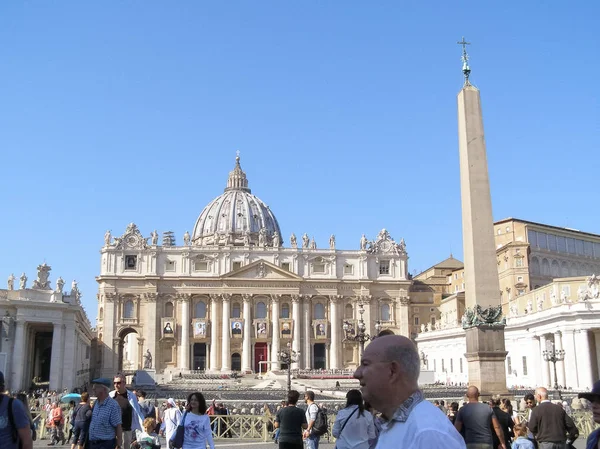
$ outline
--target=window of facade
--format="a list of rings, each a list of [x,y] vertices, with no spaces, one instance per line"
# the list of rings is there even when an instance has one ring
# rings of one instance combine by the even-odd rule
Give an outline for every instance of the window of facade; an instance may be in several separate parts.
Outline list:
[[[419,318],[420,317],[416,316],[414,318],[414,325],[417,325],[418,327],[419,323]]]
[[[345,264],[344,267],[344,274],[348,275],[352,275],[353,273],[353,265],[347,264]]]
[[[593,246],[592,242],[586,241],[584,241],[584,255],[587,257],[592,257],[593,255]]]
[[[167,302],[165,305],[165,312],[164,316],[172,318],[174,315],[174,307],[172,302]]]
[[[523,374],[524,376],[528,375],[527,364],[527,360],[526,356],[523,356],[522,358],[523,370]]]
[[[128,319],[130,319],[134,318],[134,302],[131,300],[127,300],[124,305],[123,310],[123,318]]]
[[[537,232],[537,239],[538,247],[542,249],[547,249],[547,236],[545,233]]]
[[[594,257],[596,258],[600,258],[600,243],[594,243]]]
[[[241,316],[241,308],[240,303],[236,302],[234,303],[233,303],[231,311],[231,318],[240,318]]]
[[[441,359],[441,366],[442,372],[445,372],[445,360],[443,359]]]
[[[256,305],[256,318],[258,319],[262,319],[267,318],[267,310],[266,306],[264,302],[258,302]]]
[[[389,304],[381,304],[380,310],[381,318],[382,321],[390,321],[390,308]]]
[[[517,278],[517,282],[519,283],[523,282],[523,276],[518,276]]]
[[[99,310],[99,320],[103,320],[103,309],[102,306]]]
[[[290,307],[288,303],[283,303],[285,304],[282,304],[280,312],[280,318],[290,318]]]
[[[573,238],[566,238],[567,250],[569,254],[576,254],[575,241]]]
[[[125,270],[135,270],[137,267],[137,256],[133,255],[126,255],[125,258]]]
[[[459,359],[459,364],[460,372],[462,375],[463,371],[463,359],[461,359],[463,358]]]
[[[435,358],[433,361],[433,369],[435,373],[437,370],[437,366],[436,366],[437,364]]]
[[[540,273],[540,265],[539,260],[535,257],[533,257],[530,262],[531,269],[531,273],[534,275],[539,275]]]
[[[551,251],[557,251],[557,247],[556,236],[552,234],[548,234],[547,237],[548,245],[548,249]]]
[[[238,261],[234,261],[232,264],[232,270],[236,270],[241,268],[242,264],[242,262]]]
[[[462,290],[464,291],[465,289],[465,285],[464,281],[461,285]]]
[[[509,375],[513,374],[512,373],[511,361],[511,357],[509,355],[507,358],[507,370]]]
[[[537,236],[536,232],[532,230],[528,230],[528,240],[532,248],[534,248],[538,246],[537,243]]]
[[[583,240],[577,239],[576,238],[575,243],[576,251],[577,255],[583,255],[584,253],[584,247]]]
[[[458,273],[454,273],[454,279],[457,280],[458,278]]]
[[[515,267],[519,268],[523,266],[523,258],[520,257],[515,259]]]
[[[206,313],[207,307],[205,302],[201,301],[196,304],[195,309],[195,318],[206,318]]]
[[[284,270],[288,271],[292,271],[290,269],[290,263],[286,262],[285,262],[281,264],[281,268]]]
[[[318,274],[324,274],[325,272],[325,264],[316,262],[312,264],[312,269],[313,273]]]
[[[559,236],[556,237],[557,243],[557,250],[560,252],[565,253],[567,252],[566,247],[566,241],[565,237]]]
[[[450,359],[450,372],[453,373],[453,359]]]
[[[497,234],[500,235],[502,234],[502,231],[499,227],[497,230]]]
[[[165,262],[165,271],[170,272],[176,271],[175,270],[175,261],[168,260],[166,261]]]
[[[325,319],[325,308],[323,304],[321,303],[316,303],[314,306],[314,319]]]
[[[389,275],[390,273],[390,261],[388,260],[381,260],[379,264],[379,274],[382,275]]]
[[[350,304],[346,304],[345,308],[344,309],[344,319],[353,319],[353,306]]]
[[[208,271],[208,263],[209,262],[205,261],[196,260],[194,264],[194,270],[198,272],[204,272]]]

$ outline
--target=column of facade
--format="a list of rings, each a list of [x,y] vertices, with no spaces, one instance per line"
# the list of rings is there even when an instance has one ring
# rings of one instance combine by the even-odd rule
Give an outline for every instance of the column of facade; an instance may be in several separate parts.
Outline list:
[[[303,314],[303,331],[304,341],[303,352],[304,368],[309,369],[312,367],[311,360],[312,351],[311,340],[312,340],[311,323],[310,315],[311,311],[310,295],[304,295]]]
[[[589,339],[589,331],[586,329],[581,329],[576,331],[575,332],[575,338],[577,350],[576,356],[577,358],[577,370],[579,382],[579,388],[584,389],[591,389],[593,384],[592,371],[592,364]]]
[[[547,348],[547,340],[546,335],[540,335],[540,359],[542,386],[546,387],[550,387],[550,371],[549,362],[545,361],[543,355]]]
[[[144,338],[140,340],[142,346],[139,352],[142,357],[141,365],[143,368],[143,355],[148,349],[153,358],[152,369],[157,369],[158,353],[156,349],[157,335],[157,328],[160,333],[160,327],[150,325],[143,328]],[[157,293],[153,292],[149,292],[144,294],[145,303],[144,301],[145,311],[146,323],[156,323],[156,317],[160,315],[157,312],[157,301],[159,297]]]
[[[596,362],[597,372],[600,373],[600,358],[598,355],[600,352],[600,331],[597,330],[593,332],[594,340],[595,338]]]
[[[569,388],[578,389],[578,379],[576,367],[577,366],[576,359],[576,349],[573,330],[562,330],[562,345],[565,352],[564,362],[564,366],[570,368],[565,370],[565,386]]]
[[[301,331],[300,302],[300,295],[291,295],[292,305],[292,318],[294,323],[293,326],[293,331],[292,350],[297,353],[301,352]],[[297,369],[301,367],[301,355],[297,357],[297,362],[293,363],[292,366],[293,369]]]
[[[330,356],[329,360],[330,364],[330,369],[339,369],[338,357],[340,337],[340,329],[338,317],[338,310],[339,296],[330,296],[330,315],[331,337]]]
[[[62,378],[61,387],[69,389],[70,392],[75,387],[80,385],[75,385],[75,373],[83,367],[76,365],[76,348],[75,344],[77,340],[74,321],[69,321],[65,326],[63,340],[64,349],[63,356]]]
[[[409,307],[410,301],[408,297],[398,297],[399,311],[399,316],[398,321],[396,324],[400,330],[400,334],[408,338],[412,337],[411,336],[410,326],[411,326],[410,320]]]
[[[281,367],[278,359],[280,348],[279,317],[280,314],[279,309],[279,305],[280,295],[272,295],[271,299],[272,299],[271,315],[273,332],[272,336],[271,359],[272,363],[270,369],[277,370]]]
[[[566,383],[565,378],[565,369],[564,360],[556,362],[557,380],[558,385],[564,388]],[[560,332],[555,332],[554,336],[555,344],[555,351],[557,352],[563,350],[562,335]]]
[[[243,314],[244,320],[243,339],[242,362],[242,372],[248,372],[252,370],[251,359],[252,352],[251,347],[251,342],[253,330],[251,316],[251,305],[252,295],[244,294],[243,297]]]
[[[222,297],[222,350],[221,371],[225,372],[231,369],[230,359],[231,361],[230,350],[230,295],[224,293]]]
[[[62,363],[63,335],[63,327],[61,323],[59,324],[55,323],[53,327],[53,334],[51,352],[50,382],[49,387],[50,390],[62,390],[62,373],[64,368]]]
[[[190,316],[190,295],[183,295],[180,297],[181,307],[181,342],[179,355],[180,355],[178,363],[181,370],[189,370],[190,362],[190,327],[191,323]]]
[[[9,381],[13,391],[22,391],[24,386],[28,387],[29,386],[24,384],[23,379],[25,363],[25,345],[26,341],[25,328],[25,324],[21,317],[17,319],[15,337],[11,363],[13,368],[12,373],[12,377]],[[54,363],[54,354],[52,354],[52,366],[56,365],[58,362]]]
[[[211,308],[210,312],[211,320],[211,325],[210,329],[211,333],[210,361],[210,370],[214,372],[219,370],[218,363],[218,350],[219,346],[218,331],[218,295],[211,295]]]

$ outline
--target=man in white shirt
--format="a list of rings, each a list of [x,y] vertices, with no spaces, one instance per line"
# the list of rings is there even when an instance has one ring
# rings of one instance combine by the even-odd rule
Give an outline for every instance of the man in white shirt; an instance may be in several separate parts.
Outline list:
[[[363,355],[361,364],[354,374],[360,383],[364,399],[370,403],[375,409],[381,411],[384,420],[376,449],[400,448],[423,449],[439,448],[450,449],[466,449],[463,439],[445,415],[439,412],[434,405],[425,400],[418,386],[421,361],[415,345],[406,337],[395,335],[385,335],[377,338],[368,345]]]

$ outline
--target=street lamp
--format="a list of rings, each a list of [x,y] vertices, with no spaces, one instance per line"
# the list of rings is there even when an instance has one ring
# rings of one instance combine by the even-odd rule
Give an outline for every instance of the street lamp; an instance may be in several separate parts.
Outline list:
[[[556,363],[564,360],[565,352],[564,350],[556,350],[553,342],[549,342],[547,349],[542,352],[544,361],[553,363],[554,375],[554,389],[558,392],[559,396],[561,395],[559,389],[557,375]]]
[[[280,351],[278,355],[278,360],[282,363],[287,364],[287,392],[291,391],[291,364],[295,363],[299,360],[300,356],[300,351],[297,352],[291,349],[291,343],[288,342],[285,350]]]
[[[343,329],[345,333],[344,341],[355,341],[359,343],[360,349],[360,356],[364,351],[364,346],[365,342],[373,340],[376,336],[371,336],[366,333],[367,328],[365,323],[363,319],[364,309],[364,305],[361,303],[359,303],[358,310],[360,317],[359,321],[358,321],[356,333],[354,332],[354,328],[353,324],[345,320],[343,324]],[[375,328],[377,335],[380,331],[382,326],[380,321],[378,319],[375,323]]]

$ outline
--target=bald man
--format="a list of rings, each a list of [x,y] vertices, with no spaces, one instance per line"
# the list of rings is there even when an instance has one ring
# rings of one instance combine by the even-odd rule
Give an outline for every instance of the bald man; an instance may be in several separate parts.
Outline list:
[[[499,447],[503,449],[507,449],[503,432],[500,424],[491,407],[487,404],[479,402],[479,398],[480,394],[478,388],[474,386],[470,386],[467,391],[468,404],[461,408],[456,416],[455,423],[456,430],[460,432],[464,429],[464,437],[467,449],[494,449],[492,430],[492,426],[497,436],[500,443]]]
[[[368,345],[363,355],[361,364],[353,376],[360,381],[363,397],[376,409],[381,411],[384,419],[379,437],[377,449],[395,448],[428,449],[442,447],[446,449],[465,449],[465,443],[448,418],[439,412],[434,405],[424,399],[422,392],[418,389],[418,379],[420,371],[420,359],[416,348],[412,341],[405,337],[396,335],[384,335],[376,338]]]
[[[538,405],[532,410],[528,426],[530,430],[535,436],[539,444],[539,449],[562,449],[566,448],[567,436],[569,441],[572,442],[580,435],[573,421],[566,413],[562,406],[551,403],[548,397],[548,392],[546,388],[540,387],[535,390],[535,395]]]

